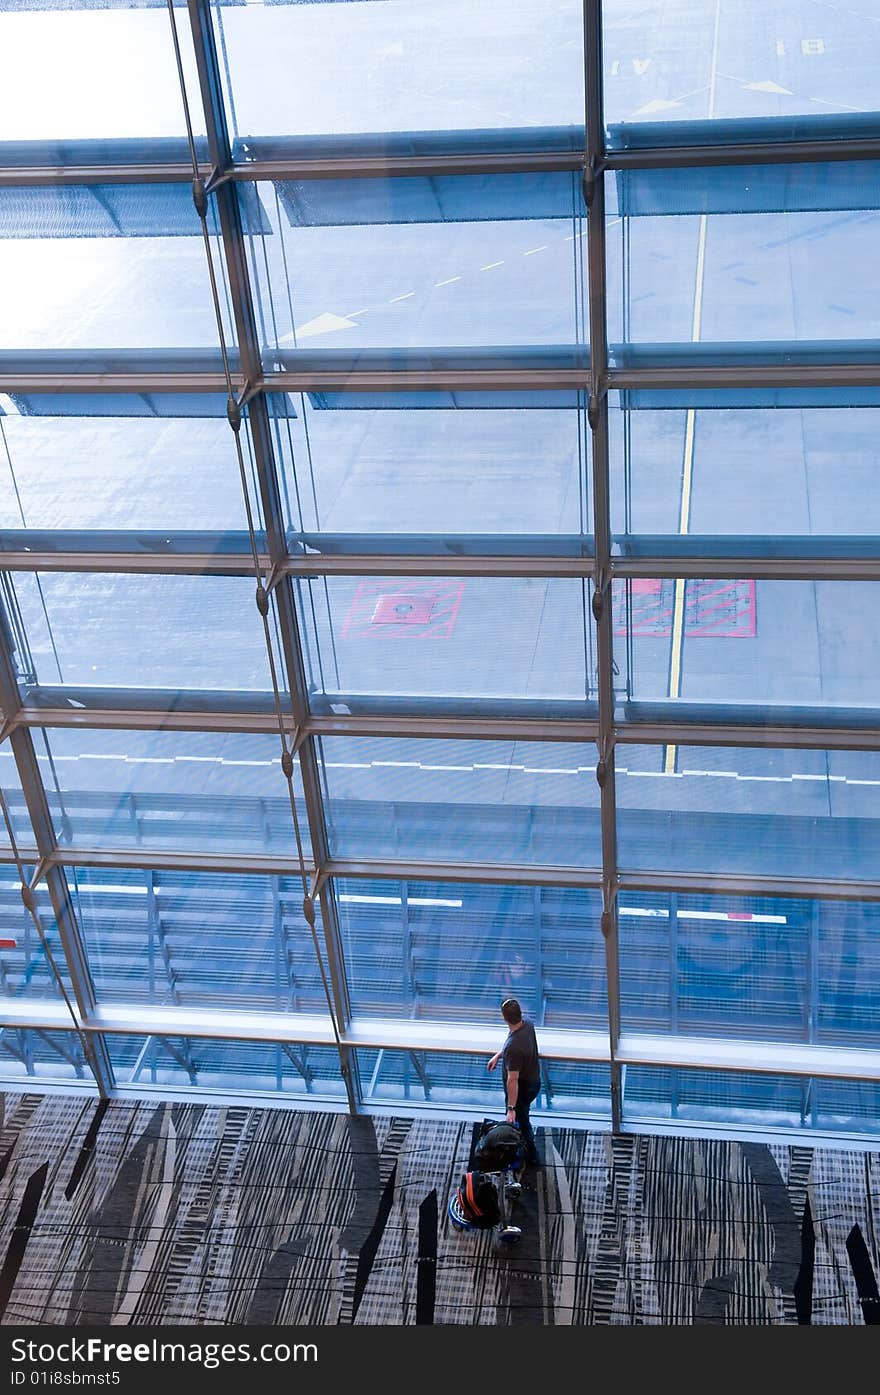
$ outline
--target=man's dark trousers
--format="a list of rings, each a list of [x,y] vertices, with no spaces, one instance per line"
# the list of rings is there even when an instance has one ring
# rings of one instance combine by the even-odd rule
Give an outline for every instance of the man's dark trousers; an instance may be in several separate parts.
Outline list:
[[[540,1092],[540,1081],[532,1083],[520,1080],[518,1086],[517,1102],[515,1110],[515,1119],[524,1139],[526,1150],[526,1165],[533,1165],[542,1161],[538,1152],[529,1116],[530,1105],[537,1097]]]

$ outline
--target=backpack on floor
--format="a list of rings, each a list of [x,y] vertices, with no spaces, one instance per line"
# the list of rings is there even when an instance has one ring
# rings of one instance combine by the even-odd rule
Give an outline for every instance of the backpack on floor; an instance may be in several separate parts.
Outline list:
[[[497,1172],[522,1161],[523,1151],[523,1135],[517,1127],[505,1122],[494,1124],[487,1121],[483,1126],[480,1137],[474,1150],[474,1163],[486,1171]]]
[[[456,1194],[457,1210],[463,1217],[467,1223],[478,1229],[489,1229],[500,1222],[500,1207],[496,1188],[493,1182],[480,1171],[470,1171],[463,1175]]]

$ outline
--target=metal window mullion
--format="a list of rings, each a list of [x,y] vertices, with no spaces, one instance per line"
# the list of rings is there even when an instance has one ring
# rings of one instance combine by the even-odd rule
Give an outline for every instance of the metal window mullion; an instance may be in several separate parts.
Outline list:
[[[590,353],[588,422],[592,433],[592,466],[595,568],[594,573],[593,610],[597,632],[598,697],[597,778],[600,788],[603,910],[600,925],[605,942],[606,984],[608,1004],[612,1131],[620,1132],[622,1120],[621,1070],[616,1058],[620,1029],[620,1001],[617,890],[616,802],[615,798],[613,648],[611,616],[612,551],[607,390],[607,302],[604,181],[603,166],[605,149],[602,86],[601,0],[584,0],[584,41],[586,166],[584,195],[587,206],[587,269]]]
[[[24,727],[10,732],[9,738],[41,866],[45,869],[45,879],[80,1018],[88,1017],[96,1000],[84,942],[63,869],[50,861],[58,846],[31,732]],[[21,694],[14,664],[5,639],[4,627],[0,625],[0,707],[8,719],[20,712]],[[99,1091],[105,1097],[114,1086],[115,1082],[105,1042],[102,1036],[94,1043],[93,1066]]]
[[[216,201],[240,359],[246,380],[255,385],[261,377],[261,353],[236,190],[230,180],[215,190]],[[281,569],[287,562],[286,533],[266,399],[261,393],[251,400],[248,410],[255,470],[259,487],[269,558],[273,568]],[[231,160],[221,84],[210,14],[205,0],[187,0],[196,50],[202,98],[208,122],[208,140],[212,161],[221,173],[228,170]],[[300,723],[308,712],[308,685],[291,579],[282,575],[274,589],[283,661],[295,722]],[[299,751],[300,771],[316,871],[320,871],[326,852],[326,828],[312,740],[308,736]],[[348,998],[333,896],[323,887],[319,896],[334,1008],[341,1026],[348,1022]],[[351,1111],[358,1110],[357,1079],[350,1050],[342,1045],[339,1062]]]

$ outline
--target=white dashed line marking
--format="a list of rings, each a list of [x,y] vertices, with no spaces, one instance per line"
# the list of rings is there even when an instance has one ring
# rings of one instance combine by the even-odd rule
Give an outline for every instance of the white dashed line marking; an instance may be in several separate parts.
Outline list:
[[[414,296],[416,292],[409,292],[390,299],[387,303],[390,304],[394,304]]]
[[[436,287],[440,287],[451,284],[455,282],[459,281],[463,278],[459,275],[433,284]]]
[[[547,249],[546,245],[543,245],[526,251],[521,255],[526,256],[530,256],[543,251]]]
[[[504,259],[491,263],[481,267],[480,270],[485,271],[498,267],[504,264]]]

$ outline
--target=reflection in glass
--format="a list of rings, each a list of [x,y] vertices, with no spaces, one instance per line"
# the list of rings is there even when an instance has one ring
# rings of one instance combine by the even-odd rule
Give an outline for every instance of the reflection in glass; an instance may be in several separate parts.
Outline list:
[[[34,744],[59,842],[83,848],[151,848],[181,851],[268,853],[295,857],[295,838],[286,783],[280,766],[281,750],[278,736],[253,734],[59,728],[34,732]],[[297,756],[294,779],[301,838],[308,855],[308,827],[303,804]]]
[[[628,870],[652,868],[703,873],[748,873],[771,877],[820,877],[869,881],[876,877],[880,830],[876,792],[880,778],[880,755],[875,752],[724,747],[649,747],[618,745],[615,764],[618,813],[618,847],[621,866]]]
[[[320,741],[330,848],[332,856],[408,858],[425,861],[525,863],[536,865],[601,866],[598,788],[595,779],[595,747],[549,743],[379,739],[327,737]]]
[[[604,945],[600,934],[601,898],[598,892],[534,887],[339,879],[336,883],[336,900],[353,1012],[369,1016],[386,1015],[496,1024],[501,1000],[514,995],[537,1026],[605,1026],[607,1022]]]
[[[74,902],[86,944],[98,1000],[102,1003],[139,1003],[284,1012],[324,1012],[326,1004],[310,932],[302,916],[302,888],[297,879],[197,872],[81,868],[68,870]]]

